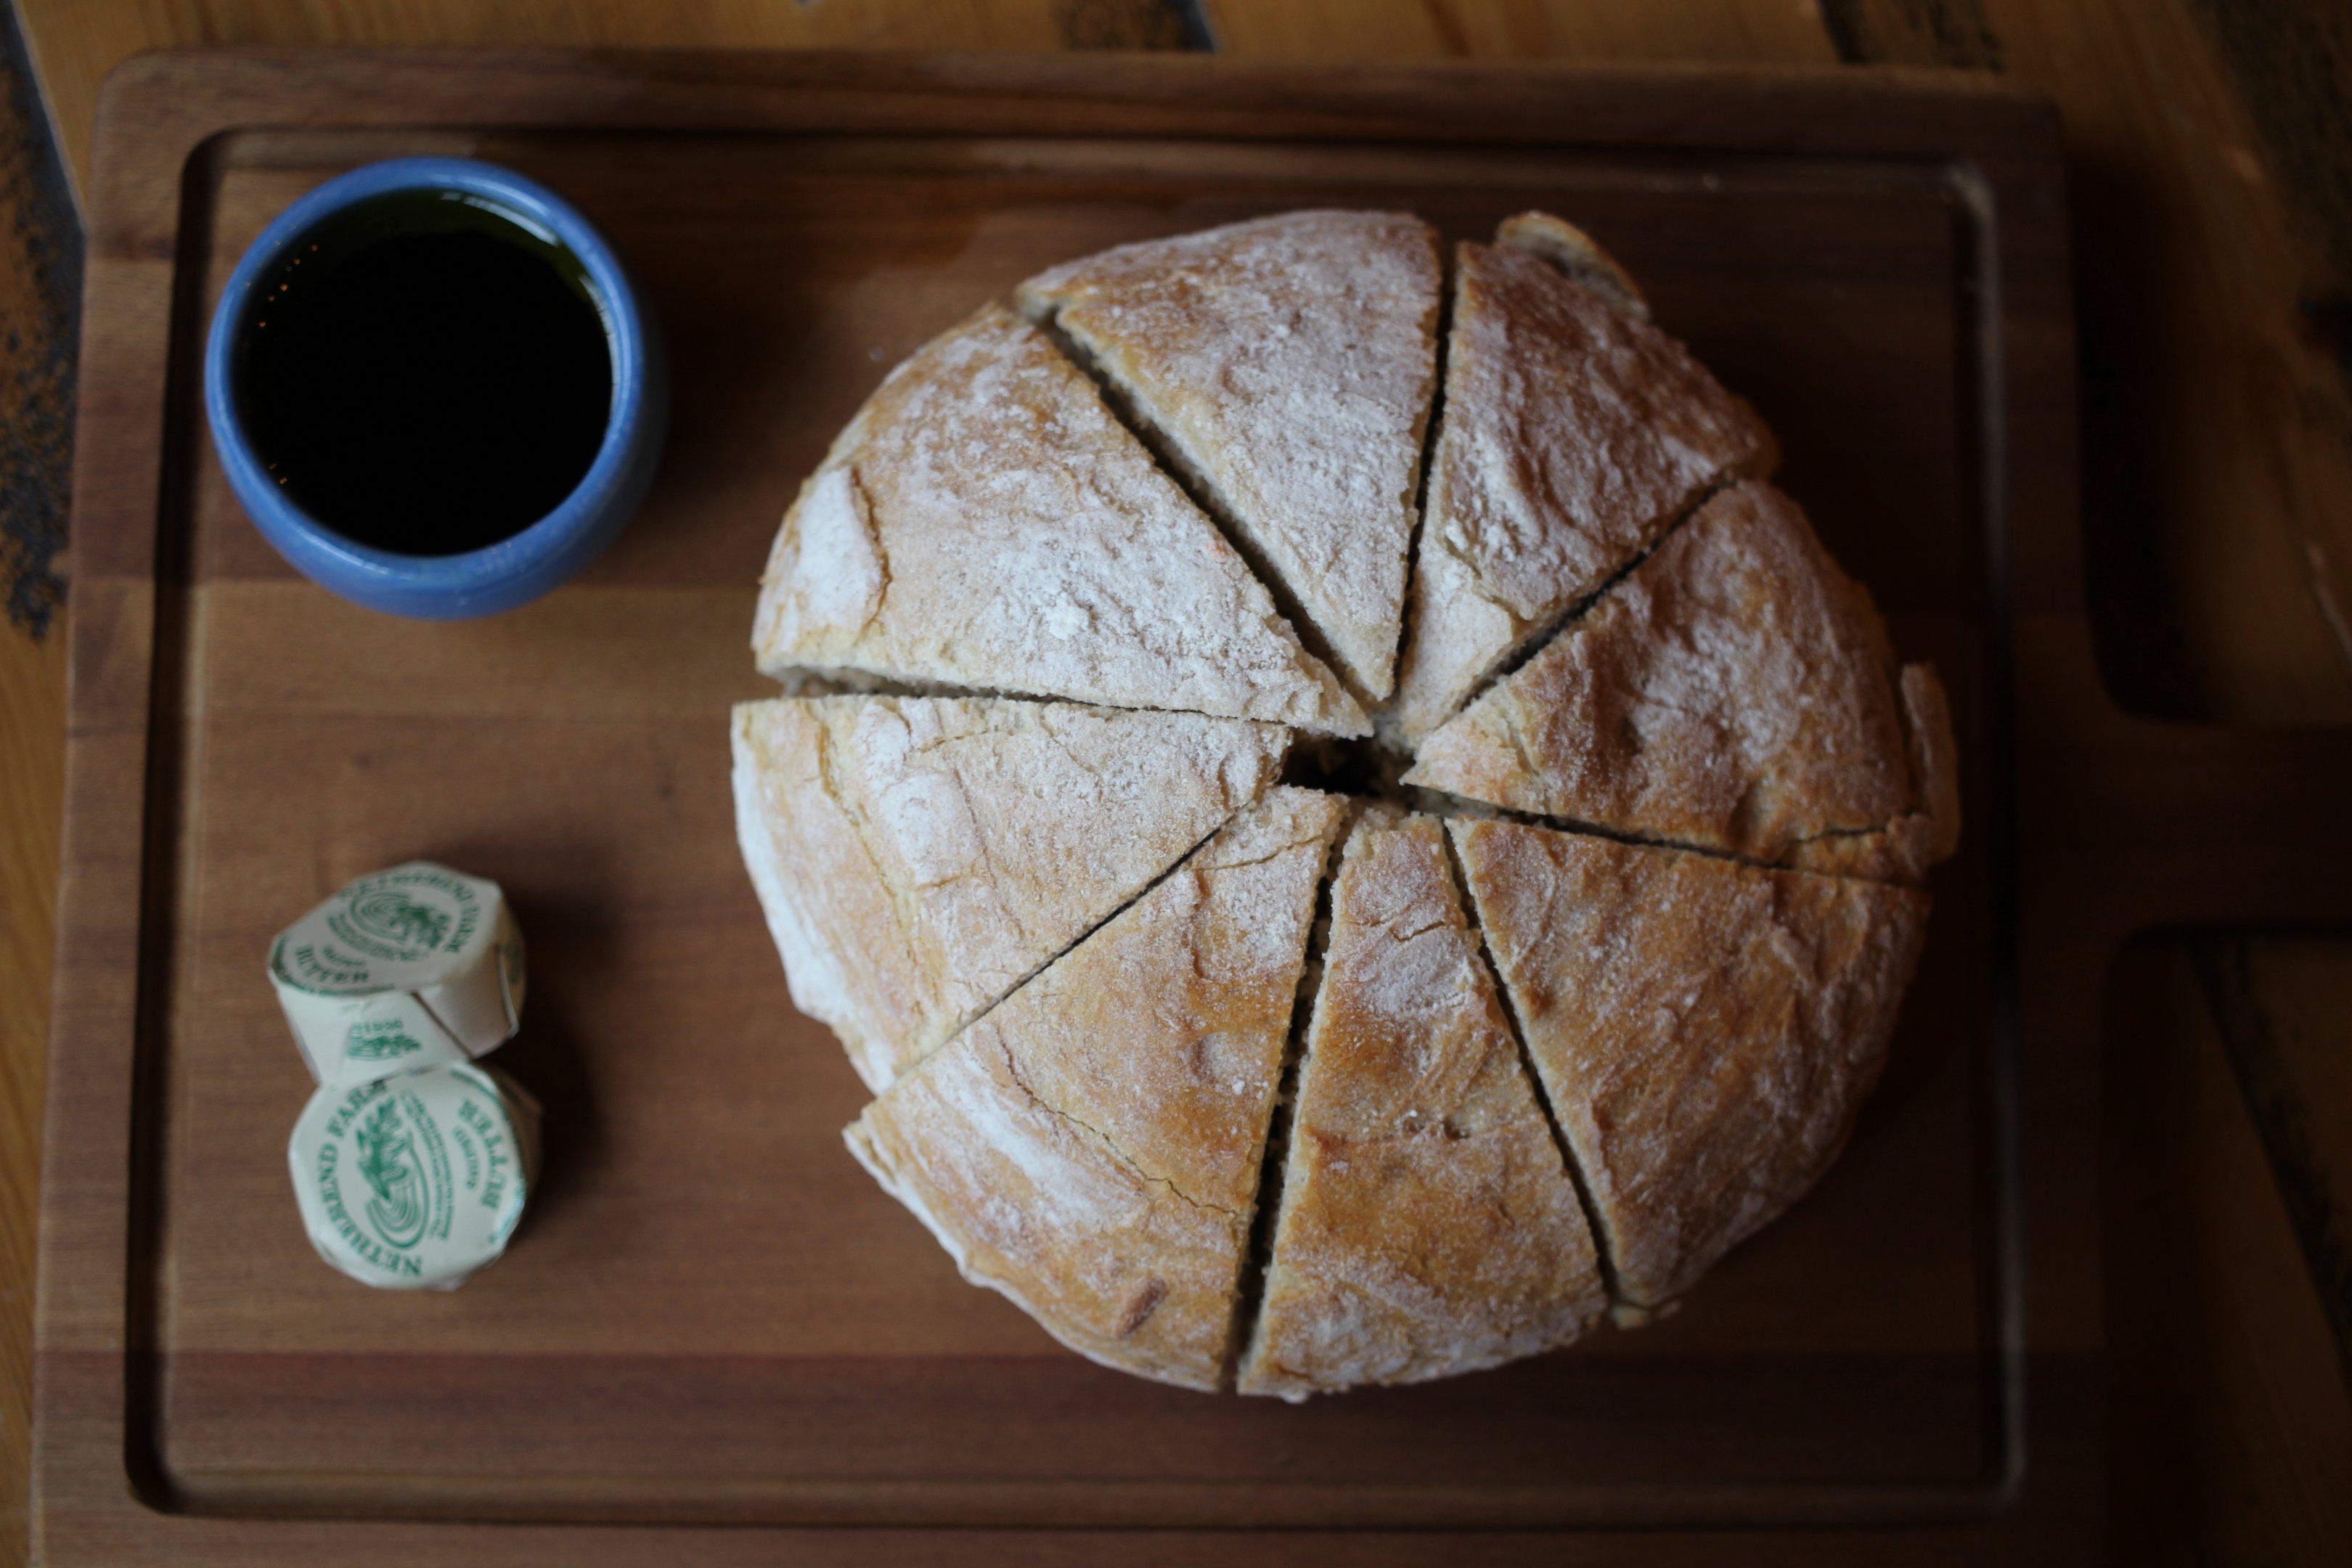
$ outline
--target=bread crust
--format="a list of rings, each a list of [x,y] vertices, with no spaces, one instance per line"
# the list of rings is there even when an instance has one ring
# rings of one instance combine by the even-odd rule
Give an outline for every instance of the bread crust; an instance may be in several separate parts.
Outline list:
[[[1647,321],[1652,316],[1646,299],[1633,276],[1583,230],[1550,214],[1531,210],[1506,219],[1497,226],[1496,244],[1514,247],[1538,256],[1570,279],[1602,296],[1615,308],[1639,321]]]
[[[1636,557],[1725,476],[1769,474],[1778,456],[1771,434],[1747,403],[1723,389],[1682,345],[1520,244],[1459,247],[1444,396],[1415,564],[1392,722],[1404,740],[1415,743],[1446,721],[1498,666]],[[1526,240],[1536,224],[1524,216],[1514,232]]]
[[[1434,393],[1440,269],[1435,230],[1410,214],[1314,210],[1276,215],[1174,237],[1129,245],[1056,268],[1023,284],[1017,299],[1030,319],[1051,321],[1125,397],[1192,483],[1233,523],[1321,636],[1358,691],[1378,700],[1391,691],[1425,422]]]
[[[1359,821],[1349,837],[1333,892],[1330,933],[1300,1074],[1279,1212],[1258,1318],[1238,1375],[1239,1392],[1292,1398],[1362,1384],[1410,1383],[1473,1371],[1561,1345],[1580,1335],[1607,1306],[1591,1235],[1455,890],[1438,820],[1374,813]]]
[[[1948,715],[1931,671],[1916,665],[1899,678],[1886,631],[1866,592],[1839,569],[1791,500],[1769,485],[1748,481],[1719,492],[1585,614],[1424,742],[1405,783],[1631,837],[1708,848],[1760,861],[1916,879],[1953,836],[1936,825],[1957,815]]]
[[[800,1010],[833,1026],[866,1084],[877,1091],[1171,867],[1272,782],[1289,742],[1284,729],[1245,721],[1000,700],[871,696],[777,700],[738,706],[732,727],[739,839]]]
[[[968,1279],[1008,1296],[1059,1342],[1107,1366],[1183,1386],[1283,1396],[1452,1375],[1568,1343],[1605,1313],[1629,1322],[1667,1310],[1726,1252],[1797,1200],[1837,1156],[1880,1070],[1929,907],[1916,885],[1956,845],[1961,807],[1949,703],[1931,668],[1897,665],[1882,619],[1767,477],[1778,459],[1771,431],[1652,321],[1638,284],[1590,236],[1548,213],[1522,213],[1458,252],[1443,395],[1432,414],[1440,284],[1433,230],[1411,215],[1317,210],[1121,247],[1043,272],[898,366],[845,429],[786,514],[764,574],[752,643],[768,673],[861,694],[742,705],[734,717],[739,837],[800,1009],[833,1025],[876,1097],[844,1136],[855,1157],[936,1236]],[[1358,737],[1382,696],[1377,779],[1407,785],[1563,825],[1423,816],[1276,784],[1295,728]],[[1268,1151],[1290,1050],[1300,1049],[1287,1142]]]
[[[1340,797],[1276,786],[1142,898],[896,1082],[845,1134],[854,1153],[940,1237],[969,1279],[1008,1294],[1063,1343],[1109,1366],[1191,1388],[1217,1389],[1226,1378],[1239,1283],[1319,879],[1348,808]]]
[[[1449,823],[1492,952],[1551,1107],[1575,1157],[1610,1259],[1613,1299],[1636,1311],[1656,1311],[1685,1291],[1729,1248],[1783,1212],[1835,1160],[1878,1073],[1923,937],[1929,900],[1916,889],[1774,868],[1504,822],[1459,820]]]
[[[1368,721],[1331,672],[1307,652],[1236,552],[1106,408],[1097,391],[1035,328],[996,305],[931,342],[895,370],[851,423],[787,512],[764,574],[752,645],[763,671],[851,669],[901,681],[1057,697],[1118,707],[1176,709],[1294,724],[1335,734],[1369,733]]]
[[[1916,662],[1902,668],[1899,685],[1913,786],[1911,808],[1882,828],[1863,834],[1835,835],[1799,844],[1787,858],[1790,865],[1827,874],[1916,883],[1923,881],[1931,868],[1957,852],[1961,819],[1957,748],[1945,689],[1931,665]]]

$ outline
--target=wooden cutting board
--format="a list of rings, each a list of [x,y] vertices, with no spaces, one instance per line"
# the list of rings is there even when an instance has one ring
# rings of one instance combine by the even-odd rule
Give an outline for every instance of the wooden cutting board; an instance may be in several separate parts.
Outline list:
[[[1972,78],[1850,72],[1269,68],[1169,58],[236,53],[145,58],[111,79],[99,130],[74,526],[72,731],[37,1333],[37,1538],[55,1563],[370,1562],[1444,1561],[1475,1528],[1487,1561],[1557,1562],[1566,1529],[1596,1558],[1805,1560],[1912,1546],[2078,1558],[2100,1512],[2100,1316],[2095,1154],[2097,991],[2119,939],[2154,921],[2343,919],[2352,909],[2352,837],[2333,817],[2352,775],[2352,737],[2180,731],[2126,720],[2102,695],[2084,621],[2074,509],[2073,345],[2056,122],[2045,104]],[[828,1032],[794,1014],[731,839],[725,709],[762,690],[746,648],[756,574],[782,510],[835,429],[904,353],[1039,266],[1114,243],[1318,203],[1411,207],[1462,237],[1532,205],[1588,226],[1642,278],[1662,318],[1780,430],[1788,487],[1956,697],[1969,816],[1887,1075],[1844,1161],[1794,1214],[1732,1257],[1668,1322],[1481,1376],[1290,1407],[1167,1390],[1092,1367],[982,1290],[851,1163],[837,1136],[864,1097]],[[488,157],[548,182],[604,228],[638,275],[667,334],[677,384],[670,449],[648,509],[603,562],[546,601],[485,623],[427,626],[364,614],[294,577],[237,511],[211,458],[196,389],[208,306],[244,245],[297,194],[361,162],[426,151]],[[309,1088],[262,973],[268,936],[347,877],[420,855],[503,882],[533,947],[526,1028],[498,1058],[547,1103],[547,1173],[511,1256],[455,1295],[368,1293],[311,1256],[286,1187],[283,1141]]]

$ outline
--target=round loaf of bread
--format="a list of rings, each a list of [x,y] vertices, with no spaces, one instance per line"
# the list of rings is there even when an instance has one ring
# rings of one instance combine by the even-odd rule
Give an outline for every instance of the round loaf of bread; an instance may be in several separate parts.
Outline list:
[[[834,1028],[875,1098],[845,1134],[851,1151],[978,1283],[1003,1292],[1063,1343],[1108,1366],[1190,1387],[1286,1396],[1475,1371],[1657,1313],[1808,1189],[1837,1154],[1878,1074],[1927,920],[1923,879],[1958,837],[1956,756],[1943,689],[1927,665],[1901,665],[1877,613],[1769,479],[1778,449],[1765,424],[1658,326],[1630,274],[1568,223],[1528,213],[1451,252],[1411,214],[1307,210],[1124,247],[1048,270],[931,342],[892,372],[840,436],[786,514],[762,579],[753,650],[795,694],[734,710],[734,779],[741,847],[800,1010]]]

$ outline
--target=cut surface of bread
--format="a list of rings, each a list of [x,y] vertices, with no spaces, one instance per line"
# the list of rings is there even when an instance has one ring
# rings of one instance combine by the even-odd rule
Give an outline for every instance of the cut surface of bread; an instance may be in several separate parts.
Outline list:
[[[1412,743],[1444,723],[1508,657],[1627,566],[1713,486],[1730,475],[1769,473],[1777,455],[1770,433],[1745,402],[1725,391],[1683,346],[1624,307],[1619,291],[1588,287],[1524,244],[1464,244],[1457,254],[1444,397],[1409,600],[1408,635],[1394,707],[1395,729]],[[1533,215],[1516,221],[1523,239],[1539,226]]]
[[[1319,881],[1349,807],[1341,797],[1277,785],[1156,887],[897,1081],[845,1132],[851,1149],[884,1185],[932,1229],[969,1279],[1009,1295],[1064,1344],[1109,1366],[1189,1387],[1216,1389],[1226,1378],[1241,1275]]]
[[[734,777],[739,839],[800,1010],[834,1026],[868,1087],[877,1090],[1110,914],[1262,793],[1278,770],[1289,739],[1284,729],[1254,721],[1006,700],[907,698],[874,695],[747,702],[734,710]]]
[[[1725,1253],[1793,1203],[1836,1157],[1877,1074],[1923,936],[1929,900],[1916,889],[1774,868],[1497,821],[1456,820],[1449,824],[1486,935],[1553,1112],[1570,1147],[1601,1232],[1615,1301],[1636,1315],[1670,1303]]]
[[[1279,1212],[1255,1329],[1238,1373],[1239,1392],[1296,1398],[1360,1384],[1407,1383],[1473,1371],[1563,1344],[1580,1335],[1608,1305],[1586,1219],[1459,900],[1436,818],[1369,813],[1351,832],[1332,895],[1329,936],[1297,1092]]]
[[[1434,390],[1440,267],[1435,230],[1410,214],[1318,210],[1282,214],[1171,238],[1134,243],[1057,268],[1021,286],[1021,308],[1034,319],[1051,320],[1152,430],[1194,486],[1252,546],[1362,693],[1382,700],[1392,687],[1425,419]]]
[[[929,343],[893,372],[845,431],[788,511],[763,576],[752,646],[764,671],[853,669],[898,681],[1060,697],[1112,706],[1178,710],[1288,723],[1336,734],[1367,733],[1365,716],[1329,670],[1307,652],[1241,557],[1106,406],[1097,388],[1034,327],[994,305]]]
[[[1700,847],[1770,863],[1809,863],[1835,854],[1847,870],[1894,858],[1928,823],[1947,773],[1914,745],[1923,732],[1939,755],[1949,752],[1948,719],[1931,672],[1899,676],[1885,627],[1866,592],[1840,571],[1792,501],[1770,486],[1748,480],[1717,493],[1589,610],[1424,742],[1405,783],[1630,837]],[[1870,840],[1893,831],[1902,842],[1891,849]],[[1927,842],[1910,858],[1933,857]]]

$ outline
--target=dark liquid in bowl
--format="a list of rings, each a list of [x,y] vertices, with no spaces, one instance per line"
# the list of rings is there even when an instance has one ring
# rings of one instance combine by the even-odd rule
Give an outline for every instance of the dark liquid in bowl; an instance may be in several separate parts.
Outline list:
[[[319,522],[364,545],[418,556],[470,552],[513,535],[555,509],[586,474],[604,438],[612,396],[612,367],[604,324],[585,273],[569,251],[499,210],[450,192],[400,193],[354,205],[303,237],[259,283],[241,331],[232,386],[250,445],[289,498]]]

